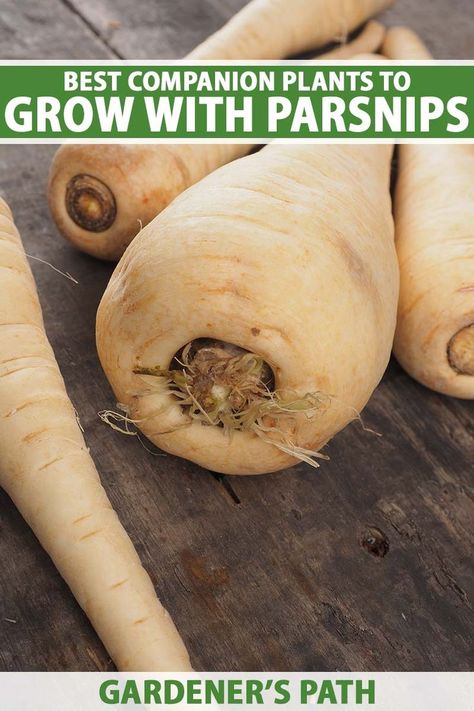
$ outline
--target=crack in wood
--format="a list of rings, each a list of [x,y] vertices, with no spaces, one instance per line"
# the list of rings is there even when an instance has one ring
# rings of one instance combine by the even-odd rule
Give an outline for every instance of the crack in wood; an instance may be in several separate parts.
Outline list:
[[[185,582],[182,577],[182,572],[180,567],[178,566],[174,566],[174,572],[177,580],[180,585],[186,593],[190,593],[192,592]]]
[[[126,57],[119,52],[112,46],[108,40],[92,22],[75,6],[71,0],[59,0],[70,12],[74,14],[103,45],[118,59],[126,59]]]
[[[210,471],[209,472],[212,477],[221,485],[225,492],[232,501],[234,505],[239,506],[241,505],[241,500],[228,479],[225,475],[220,474]]]
[[[454,594],[462,604],[471,609],[471,605],[468,594],[457,581],[439,552],[422,534],[415,522],[395,503],[389,504],[382,503],[380,509],[392,527],[400,537],[406,539],[415,545],[415,550],[421,564],[443,592]]]

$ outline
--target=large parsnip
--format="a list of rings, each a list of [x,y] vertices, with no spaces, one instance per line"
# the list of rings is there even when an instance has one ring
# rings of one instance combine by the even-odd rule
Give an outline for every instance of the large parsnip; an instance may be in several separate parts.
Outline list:
[[[439,392],[463,398],[474,398],[474,145],[437,145],[409,144],[400,147],[399,166],[395,205],[396,241],[401,273],[401,290],[394,349],[396,357],[408,373],[425,385]],[[395,59],[433,59],[428,50],[413,32],[405,28],[392,28],[387,34],[383,50],[386,56]]]
[[[97,340],[100,359],[118,399],[145,434],[160,447],[216,471],[232,474],[268,473],[297,463],[291,452],[316,451],[362,410],[385,370],[392,346],[398,290],[398,272],[394,245],[389,180],[392,146],[292,146],[270,145],[257,154],[227,165],[191,188],[149,224],[131,244],[112,277],[98,311]],[[184,384],[179,378],[180,364],[171,365],[174,356],[189,342],[195,342],[186,359],[190,376]],[[179,386],[190,389],[214,424],[210,423],[194,404],[186,408],[179,399]],[[170,390],[163,373],[171,369],[178,372]],[[257,413],[239,429],[241,411]],[[255,361],[242,354],[239,348],[256,355]],[[253,376],[266,383],[259,391]],[[214,346],[196,339],[218,340]]]

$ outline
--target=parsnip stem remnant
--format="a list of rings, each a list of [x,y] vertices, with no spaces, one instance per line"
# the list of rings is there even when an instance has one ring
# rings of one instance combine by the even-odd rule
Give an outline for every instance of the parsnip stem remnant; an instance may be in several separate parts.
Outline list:
[[[315,467],[319,466],[315,459],[324,457],[319,452],[301,451],[293,442],[296,420],[291,418],[292,413],[305,413],[307,418],[312,418],[329,406],[330,398],[322,393],[308,393],[301,397],[294,394],[285,396],[274,389],[274,378],[270,367],[257,355],[231,345],[203,340],[188,344],[174,360],[174,368],[164,371],[159,368],[136,367],[134,374],[155,376],[165,383],[170,393],[177,399],[191,421],[197,421],[204,425],[222,427],[230,437],[235,432],[253,432],[265,439],[270,432],[274,435],[272,442],[278,448],[284,448],[284,452],[293,452],[295,458],[308,462]]]
[[[104,183],[91,175],[75,175],[66,186],[66,208],[69,215],[74,222],[83,228],[92,232],[102,232],[108,229],[114,222],[116,215],[116,207],[114,195]]]
[[[469,326],[459,331],[451,340],[448,347],[448,356],[451,366],[460,374],[474,376],[474,323]]]

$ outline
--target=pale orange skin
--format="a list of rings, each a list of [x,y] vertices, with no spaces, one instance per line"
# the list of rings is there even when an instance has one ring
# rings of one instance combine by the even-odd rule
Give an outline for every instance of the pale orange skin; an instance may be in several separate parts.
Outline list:
[[[42,315],[34,281],[17,231],[6,203],[0,199],[0,484],[9,495],[53,561],[93,625],[120,671],[186,671],[191,669],[186,649],[170,617],[158,600],[152,583],[107,497],[83,437],[74,408],[68,397],[60,371],[44,330]]]
[[[255,155],[225,166],[183,194],[140,233],[120,261],[100,304],[97,321],[97,342],[100,359],[119,402],[124,403],[147,437],[164,450],[187,458],[206,468],[230,474],[254,474],[280,470],[298,461],[250,432],[236,432],[230,439],[221,428],[187,423],[184,413],[168,393],[157,390],[156,379],[133,374],[136,366],[168,368],[175,353],[193,339],[205,337],[231,343],[262,356],[275,371],[276,389],[304,394],[318,391],[333,396],[330,407],[310,419],[298,415],[294,444],[316,451],[361,411],[385,371],[393,340],[398,292],[398,270],[394,246],[389,182],[391,146],[268,146]]]
[[[399,153],[399,168],[395,204],[396,243],[401,273],[400,299],[394,349],[396,357],[409,374],[428,387],[444,394],[467,399],[474,399],[474,145],[401,145]],[[408,28],[392,28],[387,33],[382,51],[392,59],[432,59],[431,55],[418,36]]]
[[[396,239],[401,275],[401,290],[394,352],[403,367],[415,378],[428,387],[445,394],[468,399],[474,398],[474,340],[471,327],[474,322],[474,145],[405,145],[400,154],[400,170],[395,203]]]

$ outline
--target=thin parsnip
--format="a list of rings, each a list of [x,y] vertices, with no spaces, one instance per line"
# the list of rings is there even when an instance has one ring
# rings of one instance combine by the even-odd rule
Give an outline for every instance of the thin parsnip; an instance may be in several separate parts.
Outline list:
[[[408,27],[397,26],[389,28],[386,32],[382,45],[382,54],[389,59],[396,60],[413,60],[428,61],[433,60],[433,56],[427,47],[416,33]]]
[[[146,227],[130,245],[114,273],[98,310],[97,342],[101,363],[123,409],[124,427],[136,426],[160,448],[191,460],[208,469],[229,474],[255,474],[275,471],[317,457],[320,448],[362,410],[383,374],[389,358],[395,326],[398,282],[389,182],[392,146],[385,146],[271,145],[254,155],[225,166],[184,193]]]
[[[350,32],[364,23],[367,19],[389,7],[395,0],[252,0],[221,29],[207,39],[187,56],[191,59],[278,59],[297,55],[323,46],[329,42],[346,39]]]
[[[461,398],[474,399],[474,145],[400,145],[399,170],[395,203],[396,243],[401,273],[401,289],[394,352],[401,365],[417,380],[436,391]],[[383,49],[385,55],[393,59],[432,59],[431,54],[414,32],[406,28],[393,28],[387,34]]]
[[[385,38],[386,30],[385,26],[381,23],[375,20],[370,20],[355,39],[349,42],[343,43],[333,49],[318,56],[318,59],[326,61],[335,60],[343,60],[352,58],[358,55],[365,55],[377,52],[381,47]]]
[[[187,670],[191,668],[185,647],[170,617],[157,599],[153,586],[107,497],[85,443],[56,361],[44,330],[41,310],[34,281],[7,203],[0,199],[0,484],[7,492],[50,556],[92,623],[119,669],[143,671]]]
[[[183,191],[220,166],[247,153],[252,146],[239,144],[220,145],[97,145],[93,146],[67,145],[60,148],[52,163],[49,185],[49,202],[52,215],[61,233],[83,251],[104,259],[117,260],[138,231],[140,224],[145,225]],[[343,38],[370,17],[390,6],[394,0],[253,0],[219,31],[194,50],[187,58],[195,60],[218,59],[265,59],[282,58],[320,47],[333,40]],[[356,53],[373,51],[373,46],[356,49]]]

